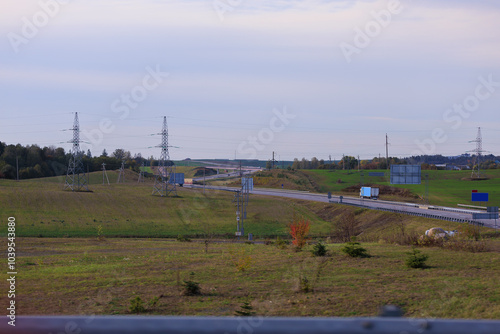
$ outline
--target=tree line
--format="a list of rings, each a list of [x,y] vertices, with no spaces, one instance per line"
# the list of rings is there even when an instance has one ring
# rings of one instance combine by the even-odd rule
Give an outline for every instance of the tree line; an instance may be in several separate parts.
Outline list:
[[[345,156],[339,161],[327,161],[314,157],[310,160],[303,158],[300,160],[296,157],[289,168],[294,170],[305,169],[349,170],[366,169],[368,170],[387,169],[389,165],[406,164],[421,165],[423,170],[435,170],[439,168],[435,165],[447,165],[460,167],[460,169],[467,168],[471,169],[477,166],[476,156],[465,154],[457,157],[445,157],[441,155],[425,156],[416,156],[405,158],[389,157],[388,162],[386,158],[376,157],[370,160],[359,160],[352,156]],[[480,169],[495,169],[500,168],[500,158],[493,155],[480,156]],[[269,161],[266,166],[269,170],[271,164]]]
[[[300,160],[295,158],[290,168],[295,170],[300,169],[317,169],[338,170],[371,169],[387,169],[387,162],[385,158],[374,158],[371,160],[359,160],[352,156],[345,156],[339,161],[327,161],[314,157],[310,160],[303,158]],[[402,164],[407,163],[402,159],[391,157],[389,159],[389,164]]]
[[[0,178],[12,179],[16,179],[19,172],[19,179],[25,179],[65,175],[71,156],[71,152],[66,152],[64,148],[52,146],[41,147],[37,145],[30,145],[24,146],[19,144],[15,145],[7,145],[3,142],[0,142]],[[106,170],[115,170],[120,168],[123,160],[127,168],[138,171],[143,162],[147,167],[157,163],[153,158],[145,159],[139,154],[132,156],[130,152],[123,149],[116,149],[110,156],[104,148],[100,156],[92,156],[90,150],[83,154],[82,159],[86,171],[91,172],[102,170],[104,162]]]

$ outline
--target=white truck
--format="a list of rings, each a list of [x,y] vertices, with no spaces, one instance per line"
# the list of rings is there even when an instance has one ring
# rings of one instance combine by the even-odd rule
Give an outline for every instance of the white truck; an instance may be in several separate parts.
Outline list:
[[[379,188],[369,187],[361,187],[360,192],[360,198],[367,198],[374,199],[378,199],[379,193]]]

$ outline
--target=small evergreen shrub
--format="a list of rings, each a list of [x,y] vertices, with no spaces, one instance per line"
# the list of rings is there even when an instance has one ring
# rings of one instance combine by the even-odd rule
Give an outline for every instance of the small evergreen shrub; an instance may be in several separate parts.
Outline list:
[[[201,295],[201,289],[199,285],[199,283],[194,281],[194,272],[190,272],[190,279],[186,281],[187,280],[183,280],[183,285],[182,283],[183,289],[183,294],[186,296],[190,296]]]
[[[356,242],[354,237],[353,239],[352,237],[352,241],[346,243],[346,245],[340,250],[345,253],[351,257],[360,257],[364,258],[369,257],[369,254],[368,254],[366,249],[360,246],[360,243]]]
[[[327,250],[326,246],[321,242],[319,242],[313,246],[312,252],[313,256],[319,257],[326,256],[328,251]]]
[[[412,252],[407,252],[408,256],[405,261],[406,266],[410,268],[425,268],[426,266],[425,262],[428,258],[429,256],[425,254],[422,254],[421,251],[420,251],[415,248],[413,248]]]
[[[240,306],[240,310],[236,310],[235,313],[236,316],[254,316],[255,314],[254,310],[253,312],[253,307],[251,306],[249,302],[244,302],[242,306]]]

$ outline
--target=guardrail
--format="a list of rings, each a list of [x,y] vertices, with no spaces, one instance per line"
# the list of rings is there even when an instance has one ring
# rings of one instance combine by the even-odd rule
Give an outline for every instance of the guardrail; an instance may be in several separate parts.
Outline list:
[[[484,223],[477,221],[468,219],[464,219],[451,217],[441,216],[432,214],[415,212],[379,207],[372,207],[364,205],[360,203],[356,203],[342,202],[342,204],[365,208],[374,210],[383,211],[402,214],[427,218],[456,222],[467,223],[480,226],[484,226]],[[329,201],[332,203],[339,203],[337,202]]]
[[[93,334],[101,333],[112,334],[126,334],[130,333],[151,334],[185,334],[189,333],[210,334],[321,334],[394,334],[398,333],[441,334],[498,334],[500,326],[500,321],[492,320],[455,320],[433,319],[379,318],[279,318],[245,317],[218,318],[206,317],[152,317],[112,316],[80,316],[76,317],[60,316],[43,317],[31,316],[20,316],[16,318],[15,327],[9,326],[5,320],[0,323],[0,333],[44,334],[53,333],[70,333]]]

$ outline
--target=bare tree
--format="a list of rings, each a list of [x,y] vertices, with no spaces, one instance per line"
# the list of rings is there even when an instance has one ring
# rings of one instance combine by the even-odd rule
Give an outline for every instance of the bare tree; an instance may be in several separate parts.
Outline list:
[[[347,242],[351,240],[351,237],[356,236],[359,232],[358,223],[353,212],[347,212],[337,219],[334,226],[335,235],[339,240],[340,238],[343,242]]]

